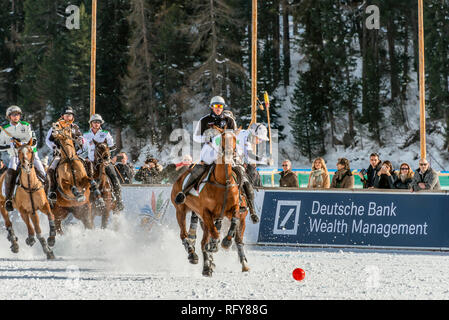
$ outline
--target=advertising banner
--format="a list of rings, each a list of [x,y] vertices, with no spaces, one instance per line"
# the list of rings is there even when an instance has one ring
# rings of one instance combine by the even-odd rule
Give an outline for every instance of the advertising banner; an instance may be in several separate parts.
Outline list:
[[[262,213],[259,231],[258,243],[267,244],[288,244],[354,246],[399,247],[430,248],[449,248],[449,196],[445,193],[399,193],[351,191],[346,192],[330,191],[291,191],[281,190],[277,191],[265,190]]]

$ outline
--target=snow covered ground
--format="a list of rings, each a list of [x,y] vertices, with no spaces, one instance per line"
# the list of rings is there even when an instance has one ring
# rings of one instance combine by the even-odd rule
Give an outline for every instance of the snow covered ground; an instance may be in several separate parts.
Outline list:
[[[179,238],[177,229],[160,226],[155,228],[149,233],[138,228],[134,222],[121,218],[112,223],[116,229],[86,231],[77,223],[68,227],[65,236],[58,237],[54,251],[57,259],[53,261],[46,260],[38,243],[31,248],[25,245],[26,232],[22,222],[15,221],[16,232],[19,238],[20,252],[16,254],[11,253],[4,229],[0,235],[0,299],[185,299],[189,300],[206,299],[260,299],[264,300],[279,299],[449,299],[449,254],[440,252],[395,251],[380,251],[368,250],[246,246],[246,253],[251,270],[247,273],[241,273],[236,251],[227,252],[221,249],[215,256],[216,269],[212,278],[206,278],[201,275],[202,258],[197,266],[189,264]],[[306,277],[300,282],[293,279],[292,272],[296,268],[305,269]],[[48,231],[46,220],[41,219],[46,235]]]

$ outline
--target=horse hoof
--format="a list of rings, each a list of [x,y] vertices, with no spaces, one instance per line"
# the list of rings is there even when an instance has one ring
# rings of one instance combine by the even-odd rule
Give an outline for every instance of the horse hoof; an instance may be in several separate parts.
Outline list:
[[[245,265],[243,265],[242,268],[242,272],[248,272],[250,270],[249,266]]]
[[[47,253],[47,260],[54,260],[55,258],[55,256],[53,252],[51,251]]]
[[[253,224],[257,224],[259,221],[259,217],[255,214],[253,215],[251,215],[251,219],[253,223]]]
[[[198,260],[198,255],[194,252],[193,252],[189,254],[188,259],[191,264],[198,264],[199,258]]]
[[[32,246],[34,245],[36,241],[34,237],[28,237],[25,241],[27,245],[31,247]]]
[[[221,244],[224,249],[229,249],[230,245],[231,247],[232,242],[232,238],[230,239],[229,239],[226,237],[225,237],[222,242],[222,244]]]
[[[12,249],[10,250],[14,253],[18,253],[19,251],[19,245],[17,243],[13,243],[10,248]]]
[[[202,275],[206,277],[212,277],[213,270],[210,268],[206,268],[204,269],[203,270]]]
[[[53,247],[55,244],[55,238],[54,236],[50,236],[47,240],[48,245],[51,247]]]

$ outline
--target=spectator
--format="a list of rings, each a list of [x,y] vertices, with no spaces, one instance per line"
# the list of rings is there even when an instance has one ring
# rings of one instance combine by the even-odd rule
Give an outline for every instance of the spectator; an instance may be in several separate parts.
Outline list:
[[[370,165],[367,170],[363,169],[357,174],[360,176],[361,180],[363,183],[363,188],[374,188],[374,180],[377,174],[381,168],[382,167],[382,163],[377,153],[372,153],[370,156]],[[364,174],[365,175],[366,173],[367,177],[365,178]]]
[[[126,153],[124,152],[120,152],[116,157],[116,161],[115,166],[117,169],[119,174],[118,175],[119,180],[121,184],[132,184],[132,182],[134,175],[134,171],[133,167],[129,164],[128,163],[128,157]]]
[[[144,184],[160,184],[162,180],[162,174],[163,168],[159,163],[158,165],[158,160],[151,157],[150,157],[146,159],[145,163],[138,171],[135,176],[135,180],[143,183]]]
[[[383,163],[380,170],[379,170],[375,176],[374,183],[374,188],[385,189],[394,189],[395,187],[394,185],[397,179],[397,177],[395,173],[394,172],[393,167],[390,161],[387,160],[383,162]]]
[[[433,190],[441,190],[439,180],[438,173],[430,167],[430,165],[426,159],[421,159],[419,162],[419,169],[417,169],[412,180],[410,184],[410,191]]]
[[[400,166],[400,170],[398,174],[398,177],[395,182],[394,185],[396,189],[410,189],[410,183],[412,182],[414,174],[413,170],[411,170],[410,166],[406,163],[402,163]]]
[[[282,167],[283,171],[279,174],[281,175],[280,182],[280,187],[294,187],[299,188],[299,183],[297,175],[291,171],[291,163],[288,159],[282,162]]]
[[[329,188],[330,186],[330,180],[327,168],[325,164],[325,162],[323,158],[319,157],[314,160],[309,177],[308,184],[307,188]]]
[[[189,168],[192,163],[192,157],[189,155],[185,155],[180,163],[176,164],[176,168],[177,174],[176,172],[177,177],[181,175]]]
[[[0,159],[0,175],[1,175],[7,170],[7,166],[5,165],[2,159]]]
[[[334,175],[332,179],[331,188],[353,188],[354,186],[354,177],[351,171],[350,166],[349,160],[345,158],[339,158],[337,164],[337,171]]]

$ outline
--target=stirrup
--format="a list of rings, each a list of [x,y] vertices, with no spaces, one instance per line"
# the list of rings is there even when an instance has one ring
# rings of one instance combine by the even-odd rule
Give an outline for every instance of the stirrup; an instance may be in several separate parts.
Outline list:
[[[49,192],[48,197],[47,196],[48,200],[52,201],[56,201],[57,200],[57,196],[56,192],[53,191]]]
[[[12,201],[11,199],[7,199],[5,203],[5,207],[6,211],[10,212],[14,210],[13,206]]]
[[[179,192],[176,196],[174,200],[176,204],[178,204],[179,205],[184,203],[186,198],[186,196],[183,192]]]

